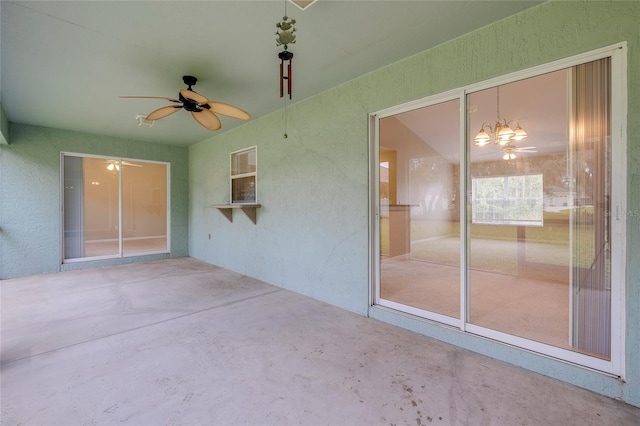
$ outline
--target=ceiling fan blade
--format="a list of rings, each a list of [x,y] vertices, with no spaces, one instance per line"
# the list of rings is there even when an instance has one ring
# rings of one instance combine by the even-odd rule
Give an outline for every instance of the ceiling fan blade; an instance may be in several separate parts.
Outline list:
[[[191,112],[192,115],[196,121],[204,127],[210,130],[217,130],[222,127],[221,123],[218,117],[211,111],[207,109],[203,109],[199,111],[195,111]]]
[[[184,89],[180,90],[180,95],[186,99],[190,99],[194,101],[200,105],[205,104],[209,102],[207,98],[197,93],[190,90]]]
[[[164,97],[143,96],[119,96],[119,98],[126,98],[145,99],[160,99],[169,101],[177,103],[180,103],[180,101],[176,99]]]
[[[127,161],[122,161],[122,164],[126,166],[143,167],[141,164],[132,163]]]
[[[249,113],[243,110],[232,105],[221,102],[211,101],[206,104],[210,107],[211,111],[230,117],[243,120],[248,120],[252,117]]]
[[[160,119],[168,116],[176,112],[183,107],[181,106],[166,106],[153,111],[153,112],[147,115],[146,119],[151,121]]]

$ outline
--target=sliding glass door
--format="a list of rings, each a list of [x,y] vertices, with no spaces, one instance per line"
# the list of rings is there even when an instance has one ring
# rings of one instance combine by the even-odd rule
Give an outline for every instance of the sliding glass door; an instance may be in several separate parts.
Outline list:
[[[63,194],[63,261],[118,257],[146,253],[167,252],[169,246],[168,185],[169,167],[167,163],[100,157],[92,157],[75,154],[62,154],[62,169],[64,189]]]
[[[529,74],[524,77],[466,88],[444,100],[438,97],[384,112],[377,117],[377,233],[379,253],[375,253],[377,274],[374,303],[455,326],[462,330],[609,372],[618,372],[621,362],[611,354],[619,349],[612,336],[619,336],[623,328],[612,313],[620,308],[624,259],[614,253],[624,253],[624,215],[613,214],[613,206],[623,206],[624,177],[612,175],[613,165],[621,163],[624,144],[612,131],[615,115],[613,63],[609,55],[599,59]]]
[[[421,315],[428,315],[447,323],[456,321],[460,314],[460,225],[458,188],[460,184],[460,154],[458,146],[460,122],[460,99],[453,99],[380,119],[380,213],[381,279],[380,296],[392,304],[405,305]]]

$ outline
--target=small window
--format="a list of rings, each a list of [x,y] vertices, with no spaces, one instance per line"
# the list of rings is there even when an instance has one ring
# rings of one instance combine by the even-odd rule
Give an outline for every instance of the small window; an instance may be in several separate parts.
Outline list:
[[[543,226],[543,174],[537,174],[533,175],[508,176],[472,178],[472,223],[479,224],[539,226]]]
[[[256,176],[257,172],[257,147],[253,147],[231,153],[231,172],[230,181],[231,203],[244,204],[253,204],[257,202],[256,188],[257,186]]]

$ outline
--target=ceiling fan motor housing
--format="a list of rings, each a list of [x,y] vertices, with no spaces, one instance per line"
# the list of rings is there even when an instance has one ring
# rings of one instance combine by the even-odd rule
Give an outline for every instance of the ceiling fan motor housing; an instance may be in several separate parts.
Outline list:
[[[189,86],[189,91],[191,88],[191,86],[195,85],[197,81],[197,78],[193,76],[183,76],[183,82],[187,85]]]
[[[194,100],[187,98],[186,98],[181,94],[179,95],[179,99],[182,103],[184,109],[191,112],[197,112],[201,110],[198,107],[198,103]]]

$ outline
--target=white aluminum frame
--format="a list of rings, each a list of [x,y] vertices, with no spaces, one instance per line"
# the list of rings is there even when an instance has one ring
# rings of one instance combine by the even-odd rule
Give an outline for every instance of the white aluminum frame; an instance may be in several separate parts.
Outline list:
[[[230,164],[229,173],[230,177],[229,184],[229,203],[236,205],[249,205],[258,203],[258,181],[257,177],[258,167],[258,154],[257,145],[253,146],[234,151],[229,154],[229,166]],[[251,177],[252,175],[255,179],[254,180],[255,185],[254,189],[255,193],[255,200],[248,202],[233,202],[233,180],[247,177]],[[255,151],[256,161],[255,167],[255,171],[251,172],[234,175],[232,174],[233,168],[233,156],[239,154],[245,153],[245,152]]]

